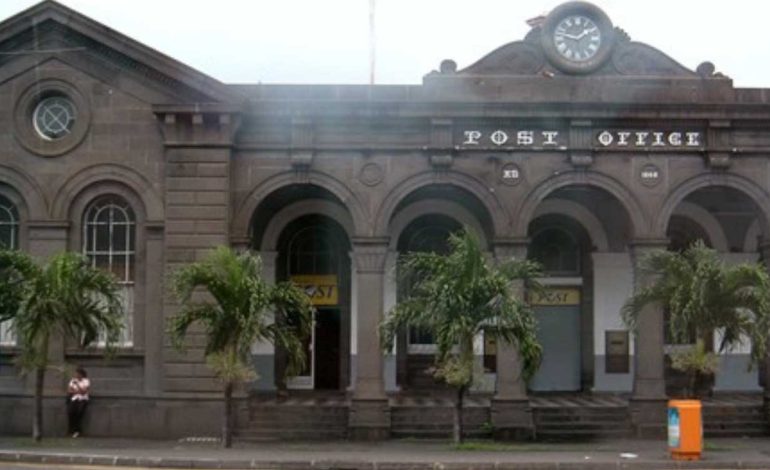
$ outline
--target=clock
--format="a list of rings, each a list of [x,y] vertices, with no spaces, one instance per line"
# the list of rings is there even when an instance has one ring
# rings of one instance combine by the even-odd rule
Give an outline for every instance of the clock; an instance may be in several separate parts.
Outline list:
[[[567,16],[558,23],[553,33],[553,42],[559,54],[567,60],[578,62],[582,62],[587,61],[594,57],[599,50],[601,45],[602,34],[600,29],[592,19],[584,15],[577,14]]]
[[[547,58],[559,69],[568,73],[588,73],[597,69],[606,61],[610,54],[613,43],[613,28],[611,22],[605,13],[597,7],[587,2],[569,2],[558,7],[551,12],[543,23],[541,33],[541,43]]]

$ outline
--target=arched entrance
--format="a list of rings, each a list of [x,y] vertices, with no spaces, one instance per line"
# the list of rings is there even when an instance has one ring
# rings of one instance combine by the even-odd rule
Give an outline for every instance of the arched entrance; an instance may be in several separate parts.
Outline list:
[[[397,347],[399,351],[397,369],[397,383],[404,389],[428,389],[442,386],[433,377],[430,372],[433,365],[436,348],[435,342],[431,333],[417,328],[410,328],[398,334]],[[449,253],[449,236],[462,228],[459,222],[448,216],[441,214],[428,214],[416,218],[408,224],[398,238],[397,251],[399,256],[417,252],[431,252],[441,254]],[[411,279],[398,272],[397,297],[399,301],[408,295],[412,283]]]
[[[531,214],[526,233],[530,240],[528,256],[543,265],[546,293],[542,296],[530,295],[540,326],[539,336],[544,348],[544,359],[537,374],[530,383],[530,390],[537,392],[608,391],[625,393],[631,390],[633,373],[632,336],[620,318],[620,308],[633,290],[632,262],[627,247],[634,231],[634,223],[625,202],[616,195],[623,192],[589,184],[568,184],[543,195],[540,189],[533,190],[533,195],[541,194],[541,200],[524,207],[522,215]]]
[[[584,293],[591,289],[584,273],[589,270],[587,253],[589,245],[583,230],[574,222],[562,216],[545,216],[533,221],[529,257],[541,264],[545,275],[543,282],[545,289],[544,293],[531,293],[530,297],[538,324],[538,339],[543,349],[543,357],[539,369],[528,385],[532,391],[578,391],[583,388],[584,350],[592,341],[591,308],[583,308],[587,299]]]
[[[722,261],[727,265],[759,261],[759,253],[745,251],[747,238],[757,236],[756,227],[762,226],[761,221],[763,216],[758,204],[750,195],[736,188],[718,185],[711,185],[696,189],[688,194],[674,206],[666,225],[666,235],[669,240],[668,250],[683,252],[697,240],[702,240],[704,244],[717,251]],[[720,353],[719,368],[711,384],[716,391],[738,391],[743,392],[760,390],[757,369],[749,367],[751,346],[748,340],[740,346]],[[664,375],[667,394],[678,395],[687,387],[687,376],[671,367],[671,353],[692,344],[697,340],[694,330],[683,344],[676,344],[671,337],[667,312],[664,311],[665,370]],[[718,350],[720,332],[716,331],[703,338],[707,349],[714,351]]]
[[[297,376],[289,379],[286,384],[287,388],[331,390],[344,390],[350,382],[350,300],[351,296],[350,279],[351,269],[349,253],[350,244],[344,229],[335,221],[322,215],[306,215],[293,221],[286,226],[279,237],[276,270],[276,281],[292,281],[304,288],[316,309],[313,331],[305,346],[308,359],[304,370]],[[284,355],[281,351],[276,351],[276,365],[277,377],[282,377],[285,366]]]

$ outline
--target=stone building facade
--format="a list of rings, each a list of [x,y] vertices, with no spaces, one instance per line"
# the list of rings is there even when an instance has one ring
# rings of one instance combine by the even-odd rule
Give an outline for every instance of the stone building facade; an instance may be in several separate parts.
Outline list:
[[[242,397],[274,394],[277,389],[312,397],[331,393],[343,397],[349,436],[385,436],[390,433],[393,396],[442,393],[425,373],[433,350],[430,336],[421,331],[403,331],[393,352],[381,354],[375,330],[403,291],[394,274],[399,253],[445,248],[447,234],[464,225],[476,230],[492,259],[529,256],[544,263],[549,294],[535,301],[545,355],[541,369],[529,385],[520,381],[516,356],[510,347],[479,338],[476,353],[486,372],[474,393],[485,397],[491,422],[502,436],[531,432],[530,398],[543,393],[611,395],[627,398],[630,421],[638,432],[662,430],[664,400],[676,382],[667,366],[663,311],[650,309],[636,337],[627,331],[618,312],[624,301],[644,279],[633,262],[652,248],[677,248],[703,238],[729,262],[770,260],[770,89],[740,89],[706,62],[692,72],[653,47],[632,40],[597,7],[576,1],[556,8],[522,40],[505,44],[463,70],[446,60],[419,85],[226,85],[52,1],[45,1],[0,24],[0,149],[0,243],[44,257],[65,249],[80,251],[121,279],[128,314],[122,346],[114,359],[106,362],[98,349],[82,351],[60,342],[54,348],[57,359],[86,366],[94,380],[90,429],[94,434],[166,437],[218,432],[221,409],[220,386],[202,359],[202,337],[193,335],[184,353],[172,349],[163,328],[177,306],[163,285],[167,274],[222,244],[260,253],[268,280],[293,280],[306,286],[318,309],[309,366],[303,375],[284,381],[281,351],[255,343],[252,357],[261,377],[245,389]],[[0,434],[27,431],[31,385],[16,376],[14,339],[3,326],[0,353]],[[718,391],[761,392],[760,373],[746,370],[748,349],[725,353],[713,387]],[[62,380],[53,374],[45,389],[52,430],[63,423]]]

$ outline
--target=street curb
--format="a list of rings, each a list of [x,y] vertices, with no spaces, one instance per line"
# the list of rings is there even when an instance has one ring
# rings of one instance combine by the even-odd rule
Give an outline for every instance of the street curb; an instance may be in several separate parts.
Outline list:
[[[712,461],[678,462],[667,460],[653,460],[602,462],[574,462],[570,461],[558,462],[493,462],[485,461],[419,462],[399,461],[367,462],[359,460],[341,458],[303,461],[244,459],[222,460],[210,458],[138,457],[58,453],[41,453],[10,451],[0,451],[0,462],[70,465],[92,465],[122,467],[213,469],[309,470],[525,470],[652,470],[697,469],[701,470],[716,469],[744,469],[761,470],[770,468],[770,459],[759,461]]]

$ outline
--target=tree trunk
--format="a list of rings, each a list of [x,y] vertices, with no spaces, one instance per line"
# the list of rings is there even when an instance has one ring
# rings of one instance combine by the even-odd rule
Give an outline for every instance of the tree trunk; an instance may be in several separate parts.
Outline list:
[[[43,392],[45,372],[45,368],[39,366],[35,371],[34,411],[33,432],[33,437],[34,441],[39,442],[42,440],[43,435]]]
[[[233,384],[229,382],[225,385],[224,392],[224,415],[223,428],[222,445],[226,448],[230,448],[232,443],[232,400]]]
[[[466,386],[460,386],[457,391],[457,396],[454,413],[454,421],[453,438],[455,445],[463,443],[463,418],[462,414],[464,393]]]

